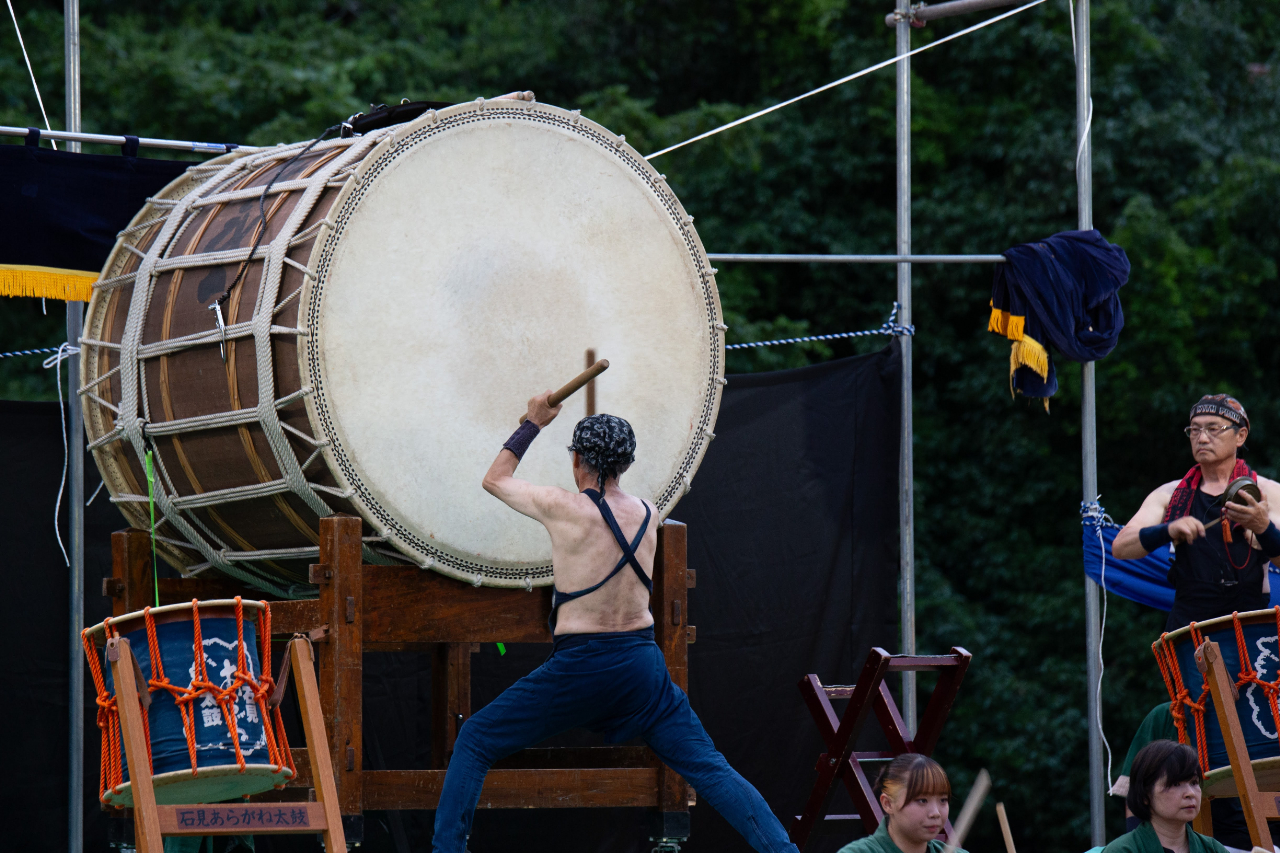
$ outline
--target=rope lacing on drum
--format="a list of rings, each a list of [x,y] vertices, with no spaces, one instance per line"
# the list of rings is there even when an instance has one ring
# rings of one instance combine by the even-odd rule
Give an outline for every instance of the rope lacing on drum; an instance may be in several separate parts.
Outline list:
[[[1205,696],[1210,692],[1206,681],[1198,698],[1193,702],[1183,682],[1175,652],[1166,631],[1152,647],[1170,698],[1170,712],[1177,728],[1179,743],[1188,744],[1184,707],[1190,708],[1196,729],[1197,752],[1202,772],[1207,773],[1209,769],[1208,753],[1204,729]],[[1190,626],[1194,643],[1199,644],[1197,624],[1193,621]]]
[[[193,777],[198,775],[194,702],[205,696],[211,697],[219,709],[235,750],[236,762],[242,774],[248,767],[241,750],[236,721],[235,697],[244,687],[248,687],[263,726],[269,763],[279,772],[285,767],[296,775],[279,706],[270,707],[270,698],[276,686],[272,675],[270,609],[264,601],[258,615],[258,636],[260,673],[256,678],[249,669],[244,636],[243,600],[238,595],[236,599],[237,667],[228,687],[223,688],[209,680],[206,668],[198,600],[192,600],[194,677],[186,688],[173,684],[165,674],[152,608],[144,608],[143,615],[147,636],[151,675],[147,682],[148,692],[165,691],[171,695],[181,715]],[[82,637],[97,695],[97,722],[102,734],[100,799],[110,792],[119,794],[123,781],[118,695],[114,696],[107,691],[100,656],[89,634],[90,629],[84,629]],[[144,734],[147,740],[148,760],[154,771],[147,708],[141,705]],[[103,624],[107,639],[119,636],[109,617]]]
[[[1193,702],[1183,680],[1174,649],[1166,631],[1152,647],[1171,700],[1170,711],[1178,731],[1179,743],[1188,743],[1185,707],[1190,709],[1195,729],[1197,750],[1202,772],[1206,773],[1210,771],[1204,716],[1207,699],[1210,693],[1207,674],[1198,699]],[[1235,683],[1236,691],[1255,685],[1261,688],[1266,697],[1271,710],[1273,720],[1280,728],[1280,674],[1272,683],[1262,679],[1252,666],[1238,612],[1232,612],[1232,620],[1241,669]],[[1206,640],[1194,621],[1189,626],[1193,647],[1198,651]],[[1280,606],[1275,606],[1277,632],[1280,633]]]
[[[193,204],[224,187],[238,175],[277,173],[315,143],[261,151],[221,166],[216,174],[176,201],[135,272],[119,279],[136,281],[134,299],[149,300],[161,270],[205,265],[217,256],[218,263],[237,263],[247,271],[248,261],[264,262],[262,283],[251,321],[225,326],[226,343],[240,337],[253,339],[259,388],[272,385],[271,336],[280,335],[306,336],[308,330],[274,325],[275,311],[296,299],[296,292],[281,299],[282,269],[294,269],[285,259],[290,251],[335,223],[325,216],[304,226],[333,175],[349,170],[382,138],[379,133],[357,140],[345,140],[317,164],[318,174],[292,208],[279,236],[268,243],[264,235],[256,248],[166,258],[175,238],[194,211]],[[147,431],[163,431],[166,427],[152,424],[146,399],[141,396],[141,360],[194,346],[225,343],[218,327],[177,340],[142,343],[144,321],[131,313],[119,343],[83,340],[83,345],[118,349],[121,396],[118,407],[110,408],[112,429],[91,435],[93,447],[123,440],[140,459],[155,440]],[[212,566],[229,575],[277,596],[289,597],[288,589],[250,561],[228,556],[229,545],[208,529],[191,507],[173,504],[178,495],[168,471],[163,453],[157,453],[156,507],[181,538],[188,540],[206,561],[183,571],[188,575]],[[273,400],[265,396],[256,406],[256,419],[276,460],[284,485],[321,518],[334,513],[325,494],[306,478]],[[137,496],[116,494],[112,500],[128,504],[137,500]],[[223,493],[223,499],[237,499],[241,493]],[[366,560],[380,562],[366,547]],[[314,454],[305,463],[309,464],[319,457]]]
[[[259,197],[260,220],[257,226],[253,244],[246,259],[242,262],[233,281],[216,297],[209,307],[215,314],[216,327],[224,335],[220,345],[223,363],[226,363],[226,352],[225,325],[222,313],[222,306],[234,288],[241,282],[247,271],[253,256],[258,250],[267,229],[266,198],[284,171],[332,133],[343,126],[339,124],[330,127],[325,130],[309,144],[297,152],[294,156],[277,167],[271,179],[263,188]]]

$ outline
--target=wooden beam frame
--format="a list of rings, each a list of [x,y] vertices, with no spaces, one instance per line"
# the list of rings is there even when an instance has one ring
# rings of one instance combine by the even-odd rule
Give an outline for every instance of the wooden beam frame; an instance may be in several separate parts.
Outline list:
[[[1209,687],[1216,715],[1223,735],[1236,789],[1244,814],[1245,821],[1254,847],[1271,848],[1272,844],[1268,821],[1280,819],[1280,792],[1259,791],[1254,770],[1247,748],[1236,707],[1237,689],[1234,681],[1224,664],[1218,642],[1206,641],[1195,651],[1195,661]],[[1209,805],[1211,798],[1206,798],[1200,813],[1195,822],[1196,831],[1208,834],[1212,833],[1212,821]]]
[[[318,700],[330,745],[325,757],[337,780],[335,797],[341,815],[349,819],[351,841],[360,840],[350,819],[366,810],[435,810],[458,726],[471,714],[470,678],[471,656],[481,643],[550,643],[551,588],[521,589],[478,588],[414,566],[363,565],[360,519],[338,515],[320,521],[320,554],[308,577],[320,587],[318,600],[271,601],[273,637],[281,639],[302,635],[312,638],[319,663]],[[693,790],[645,747],[601,747],[590,749],[533,749],[504,760],[487,775],[478,808],[642,807],[655,810],[657,837],[687,837]],[[433,654],[432,770],[364,770],[362,752],[362,659],[364,652],[421,651]],[[688,688],[688,646],[697,632],[688,622],[688,590],[695,585],[694,573],[686,568],[687,530],[682,523],[667,521],[659,527],[651,606],[655,620],[655,635],[675,684]],[[144,606],[139,589],[150,595],[150,543],[146,532],[130,530],[113,535],[115,608],[118,616]],[[161,579],[161,604],[202,597],[261,596],[224,578]],[[291,751],[298,773],[285,790],[254,796],[254,802],[304,802],[314,784],[309,749]]]

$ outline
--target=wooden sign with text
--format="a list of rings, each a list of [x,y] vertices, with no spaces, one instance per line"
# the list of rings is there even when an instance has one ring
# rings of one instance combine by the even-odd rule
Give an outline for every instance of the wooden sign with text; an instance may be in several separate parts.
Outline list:
[[[320,803],[303,802],[270,805],[245,803],[241,804],[157,806],[163,835],[188,834],[215,835],[231,835],[279,832],[296,832],[313,828],[317,832],[325,827],[323,807]]]

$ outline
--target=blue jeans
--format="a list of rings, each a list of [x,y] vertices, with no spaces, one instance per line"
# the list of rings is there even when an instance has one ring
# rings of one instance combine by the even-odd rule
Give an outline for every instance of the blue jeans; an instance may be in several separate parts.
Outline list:
[[[486,773],[494,762],[570,728],[582,727],[605,734],[610,743],[641,737],[665,764],[693,785],[699,796],[727,819],[759,853],[799,853],[756,789],[731,768],[712,743],[681,689],[672,683],[659,647],[649,638],[626,636],[594,641],[555,652],[551,658],[465,722],[459,732],[435,816],[433,853],[463,853]]]

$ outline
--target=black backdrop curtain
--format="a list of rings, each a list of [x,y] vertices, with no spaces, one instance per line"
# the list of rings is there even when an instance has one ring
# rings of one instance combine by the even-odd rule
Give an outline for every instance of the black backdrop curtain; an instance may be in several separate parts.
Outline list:
[[[5,236],[0,243],[0,268],[23,264],[97,275],[122,231],[150,197],[184,172],[191,162],[108,155],[82,154],[30,146],[0,145],[0,225]]]
[[[790,371],[729,377],[713,441],[695,480],[672,516],[689,525],[689,566],[697,571],[697,589],[690,591],[689,622],[697,627],[697,643],[690,647],[690,693],[693,706],[727,759],[758,788],[786,826],[807,798],[821,741],[795,686],[803,674],[815,672],[827,683],[850,683],[871,645],[896,648],[897,498],[900,362],[896,343],[878,353]],[[4,731],[24,734],[12,745],[0,797],[20,814],[40,814],[40,821],[11,823],[31,827],[19,850],[64,850],[66,783],[67,574],[54,538],[52,512],[63,459],[56,404],[0,403],[5,435],[3,529],[8,538],[10,594],[4,598],[3,636],[11,652],[0,664],[0,679],[11,686],[0,719]],[[365,759],[368,769],[410,769],[430,766],[430,659],[426,654],[370,654],[365,656]],[[638,810],[481,811],[469,847],[475,853],[506,851],[648,851],[646,816]],[[488,644],[473,659],[473,707],[480,707],[547,657],[545,645],[508,645],[505,657]],[[100,620],[108,610],[98,586],[110,569],[109,532],[124,525],[118,513],[100,496],[86,517],[87,620]],[[431,814],[370,812],[366,814],[365,850],[407,853],[428,847]],[[98,746],[90,686],[86,690],[86,849],[105,849],[105,823],[96,809]],[[705,804],[694,807],[690,851],[747,851],[747,844]],[[318,849],[313,837],[258,838],[259,852]],[[848,826],[839,834],[816,838],[809,850],[833,851],[855,832]],[[594,745],[590,734],[574,731],[544,745]],[[96,469],[89,462],[87,493],[97,486]],[[831,810],[850,811],[840,793]]]
[[[0,598],[0,680],[0,732],[4,732],[4,770],[0,775],[0,798],[13,806],[0,848],[29,851],[65,851],[67,847],[69,668],[71,617],[69,606],[69,572],[55,533],[54,511],[64,464],[64,443],[58,403],[0,401],[0,535],[4,594]],[[86,621],[100,621],[111,613],[109,601],[101,596],[101,578],[111,574],[110,533],[127,525],[102,491],[85,512]],[[80,806],[85,810],[86,850],[105,850],[106,823],[97,805],[99,746],[94,689],[86,676],[86,704],[81,715],[85,744],[85,789]],[[94,462],[85,454],[85,498],[93,493],[100,481]],[[58,527],[67,548],[67,512],[69,492],[62,495]]]

